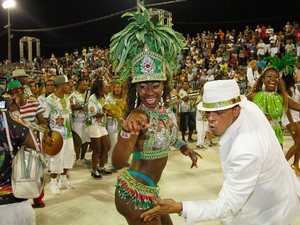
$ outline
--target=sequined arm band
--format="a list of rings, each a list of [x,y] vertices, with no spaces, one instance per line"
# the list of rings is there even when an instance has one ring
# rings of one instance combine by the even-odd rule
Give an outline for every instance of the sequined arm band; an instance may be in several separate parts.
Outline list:
[[[126,132],[122,130],[120,132],[120,136],[125,139],[129,139],[131,135],[131,134]]]
[[[179,150],[182,148],[180,147],[187,145],[187,143],[185,141],[177,139],[174,144],[173,147]]]

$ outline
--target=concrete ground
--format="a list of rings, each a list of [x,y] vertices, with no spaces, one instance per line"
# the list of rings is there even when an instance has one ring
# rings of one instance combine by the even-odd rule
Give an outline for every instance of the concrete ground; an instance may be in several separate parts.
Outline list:
[[[116,211],[114,203],[114,185],[118,172],[109,176],[105,176],[102,180],[95,180],[90,175],[90,166],[85,166],[80,168],[76,167],[69,172],[69,178],[77,187],[71,190],[63,190],[60,195],[54,195],[50,192],[49,185],[49,178],[46,184],[44,201],[46,205],[46,208],[35,209],[36,215],[36,225],[127,225],[125,219]],[[222,176],[218,153],[218,145],[202,150],[195,148],[195,142],[188,144],[202,155],[203,159],[199,161],[198,168],[189,169],[191,164],[189,158],[185,157],[177,150],[172,150],[169,160],[159,184],[161,189],[160,194],[161,198],[172,198],[180,201],[185,200],[212,199],[216,198],[221,187],[222,183]],[[183,219],[176,214],[171,215],[174,225],[181,225],[185,224]],[[284,138],[284,151],[287,151],[292,144],[292,139],[287,134]],[[221,225],[218,221],[197,223],[200,225]],[[300,216],[291,224],[294,225],[300,225]],[[87,158],[92,157],[89,151]],[[213,140],[217,143],[217,139]]]

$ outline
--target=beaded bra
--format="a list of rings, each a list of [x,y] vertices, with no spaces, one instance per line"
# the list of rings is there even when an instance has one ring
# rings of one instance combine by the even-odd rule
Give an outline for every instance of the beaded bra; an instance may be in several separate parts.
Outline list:
[[[151,110],[141,104],[138,108],[146,112],[149,117],[149,122],[150,126],[147,131],[143,149],[142,151],[133,151],[133,158],[140,160],[150,160],[162,158],[167,157],[169,153],[170,147],[176,140],[178,131],[176,126],[173,126],[170,131],[170,120],[168,116],[165,112],[159,112],[155,110]],[[161,131],[157,131],[159,119],[163,122],[165,126]]]
[[[281,119],[281,118],[283,115],[283,100],[281,96],[281,95],[276,92],[271,92],[259,91],[255,96],[253,100],[253,102],[257,104],[259,107],[264,113],[269,115],[272,120]]]
[[[257,93],[253,99],[253,101],[264,113],[264,114],[268,115],[270,120],[269,121],[272,127],[275,132],[276,136],[280,143],[281,145],[283,142],[283,135],[282,130],[280,124],[281,119],[283,115],[284,109],[282,96],[279,93],[275,92],[269,92],[261,91]]]

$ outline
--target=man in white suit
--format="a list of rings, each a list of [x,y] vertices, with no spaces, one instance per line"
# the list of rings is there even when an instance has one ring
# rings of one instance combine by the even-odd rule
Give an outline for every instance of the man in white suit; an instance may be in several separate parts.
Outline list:
[[[178,213],[184,217],[188,225],[191,225],[197,222],[212,220],[220,220],[222,225],[289,225],[300,213],[300,184],[285,158],[280,145],[270,124],[260,109],[254,104],[247,100],[245,96],[241,96],[239,90],[238,86],[235,80],[220,80],[208,82],[204,86],[203,103],[199,106],[200,110],[205,111],[209,124],[209,128],[215,136],[220,136],[220,158],[223,172],[224,180],[222,188],[217,199],[213,200],[191,201],[177,202],[171,199],[157,201],[157,205],[140,216],[146,221],[157,219],[161,214]]]

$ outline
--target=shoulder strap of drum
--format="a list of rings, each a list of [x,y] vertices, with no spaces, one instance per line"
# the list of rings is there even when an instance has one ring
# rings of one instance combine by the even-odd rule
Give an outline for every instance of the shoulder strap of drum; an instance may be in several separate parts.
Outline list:
[[[6,134],[7,139],[9,147],[11,158],[13,158],[14,157],[12,143],[11,145],[11,140],[9,132],[9,128],[7,120],[6,113],[4,112],[2,112],[2,115],[5,128]]]
[[[7,117],[5,112],[2,112],[3,119],[5,127],[6,134],[9,147],[11,157],[13,158],[14,157],[12,143],[11,144],[11,139],[9,131],[9,125],[8,127]],[[35,150],[38,151],[39,151],[39,146],[35,137],[30,128],[29,129],[30,134],[35,146]]]

